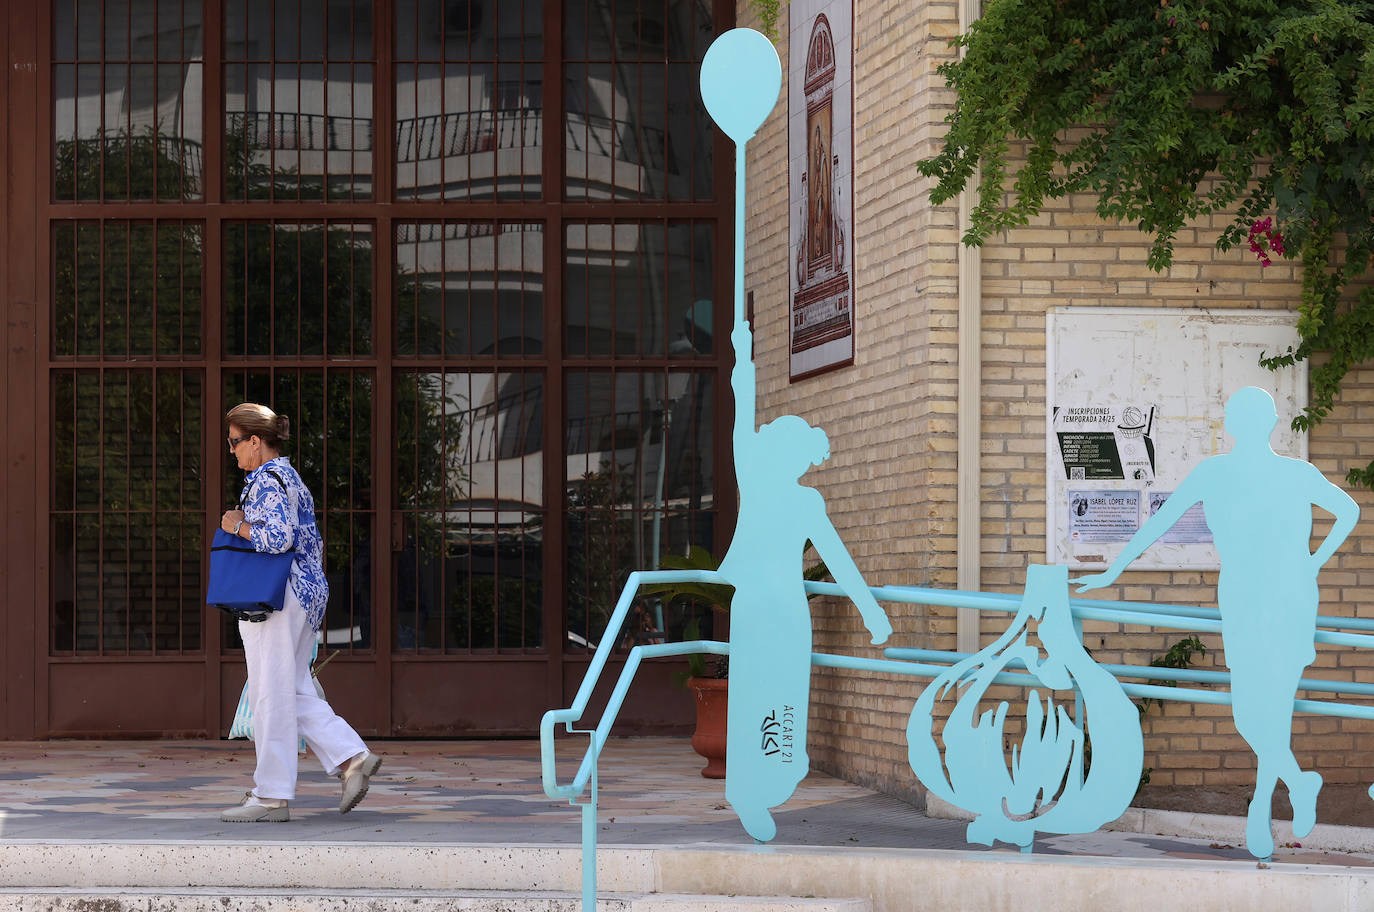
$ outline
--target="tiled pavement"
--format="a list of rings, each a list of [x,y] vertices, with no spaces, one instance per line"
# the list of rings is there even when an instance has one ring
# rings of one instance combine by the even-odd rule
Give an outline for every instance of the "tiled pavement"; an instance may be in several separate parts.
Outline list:
[[[133,742],[89,741],[0,743],[0,842],[155,840],[214,842],[252,840],[327,843],[355,842],[521,844],[574,844],[580,841],[580,810],[547,798],[541,789],[539,747],[536,741],[383,741],[371,746],[386,759],[364,802],[349,815],[337,814],[338,782],[324,775],[312,759],[305,759],[290,824],[281,825],[220,824],[217,811],[236,802],[251,782],[253,747],[245,742]],[[600,840],[604,845],[750,845],[724,799],[722,783],[700,777],[701,761],[683,738],[614,739],[604,752],[600,773]],[[905,802],[814,772],[779,812],[777,845],[907,848],[1016,852],[1009,846],[986,849],[965,843],[963,822],[928,818]],[[1209,840],[1102,831],[1080,836],[1048,836],[1037,840],[1035,851],[1043,855],[1253,861],[1243,847]],[[1374,867],[1374,855],[1285,847],[1276,850],[1275,862]],[[561,782],[570,777],[584,739],[563,740]]]

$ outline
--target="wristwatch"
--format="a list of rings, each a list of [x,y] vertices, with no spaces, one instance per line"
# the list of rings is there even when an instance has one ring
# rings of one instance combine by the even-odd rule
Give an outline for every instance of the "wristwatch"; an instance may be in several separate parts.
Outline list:
[[[237,521],[232,531],[232,535],[238,536],[239,530],[243,524],[245,520],[241,519]]]

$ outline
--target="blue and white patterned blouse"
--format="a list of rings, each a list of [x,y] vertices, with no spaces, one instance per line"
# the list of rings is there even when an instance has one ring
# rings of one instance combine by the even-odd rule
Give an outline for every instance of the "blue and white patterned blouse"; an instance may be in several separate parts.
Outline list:
[[[321,627],[328,600],[328,588],[323,565],[323,542],[315,521],[313,498],[287,457],[276,457],[247,474],[242,499],[246,521],[252,524],[250,542],[258,552],[281,553],[295,546],[297,553],[293,563],[288,585],[305,610],[313,630]],[[279,476],[286,488],[286,492],[269,471]]]

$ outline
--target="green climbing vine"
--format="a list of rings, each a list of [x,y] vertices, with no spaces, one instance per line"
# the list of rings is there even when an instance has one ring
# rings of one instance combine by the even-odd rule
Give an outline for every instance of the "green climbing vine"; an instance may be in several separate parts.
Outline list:
[[[1153,236],[1147,263],[1158,271],[1172,263],[1174,237],[1185,224],[1213,214],[1235,214],[1216,244],[1225,251],[1247,243],[1261,269],[1276,257],[1296,258],[1303,274],[1298,346],[1263,359],[1265,366],[1276,370],[1312,358],[1310,404],[1293,425],[1304,431],[1327,417],[1348,371],[1374,356],[1374,288],[1353,286],[1369,274],[1374,247],[1374,3],[1369,0],[1152,0],[1112,4],[1101,0],[987,0],[983,17],[955,41],[966,55],[939,68],[958,96],[942,151],[919,166],[922,174],[935,180],[932,202],[952,200],[982,170],[966,244],[977,245],[1004,229],[1027,224],[1047,200],[1078,194],[1093,194],[1101,219],[1131,223]],[[1348,473],[1350,483],[1374,486],[1373,462]]]
[[[749,0],[749,6],[759,18],[760,31],[771,39],[776,39],[776,28],[782,5],[787,0]]]
[[[1194,655],[1205,655],[1207,646],[1197,637],[1191,635],[1170,646],[1164,655],[1155,657],[1150,663],[1151,667],[1163,668],[1186,669],[1193,664]],[[1163,708],[1164,704],[1160,698],[1141,697],[1136,705],[1144,725],[1144,719],[1152,703]],[[1143,768],[1137,790],[1150,783],[1153,767]],[[1169,680],[1149,679],[1146,683],[1153,685],[1176,687],[1177,681]]]
[[[1205,655],[1207,647],[1197,636],[1189,636],[1175,643],[1162,655],[1151,660],[1150,666],[1160,668],[1185,669],[1192,665],[1194,654]],[[1152,703],[1163,707],[1163,701],[1158,698],[1142,697],[1136,705],[1141,717],[1145,716]],[[1153,685],[1176,687],[1178,681],[1150,679],[1146,683]]]

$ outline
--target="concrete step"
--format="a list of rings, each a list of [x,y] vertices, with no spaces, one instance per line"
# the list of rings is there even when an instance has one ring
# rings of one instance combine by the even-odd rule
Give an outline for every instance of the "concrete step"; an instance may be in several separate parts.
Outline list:
[[[907,912],[914,908],[959,912],[1103,912],[1158,912],[1163,908],[1191,907],[1268,912],[1319,909],[1323,912],[1372,912],[1374,868],[1167,857],[1023,854],[1019,852],[698,844],[677,846],[601,846],[597,871],[601,912],[679,912],[842,909],[851,912],[871,908],[850,899],[859,896],[876,912]],[[578,846],[363,843],[90,842],[0,839],[0,912],[514,912],[580,912],[581,854]],[[365,899],[372,895],[394,898],[395,903]],[[812,898],[829,896],[829,907]]]
[[[222,888],[139,890],[129,888],[33,889],[0,888],[0,912],[357,912],[361,909],[370,912],[581,912],[580,896],[566,892],[441,890],[425,891],[385,890],[323,890],[305,887],[292,891],[235,888],[231,892]],[[868,900],[670,894],[602,894],[597,900],[597,912],[872,912]]]
[[[465,844],[218,842],[34,840],[12,840],[3,842],[0,888],[90,888],[126,887],[138,889],[206,888],[380,890],[508,890],[580,892],[581,886],[581,847],[525,845],[505,847]],[[603,851],[598,868],[601,889],[614,892],[649,893],[657,889],[651,852],[628,853]]]

